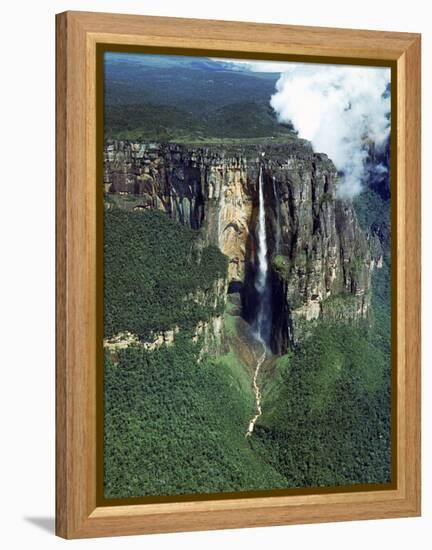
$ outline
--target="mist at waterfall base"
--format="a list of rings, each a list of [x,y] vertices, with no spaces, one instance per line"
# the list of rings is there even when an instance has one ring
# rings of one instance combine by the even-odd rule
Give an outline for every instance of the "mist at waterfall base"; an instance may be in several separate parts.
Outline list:
[[[311,142],[315,152],[327,154],[334,163],[341,177],[338,193],[341,198],[353,198],[361,192],[366,178],[385,176],[388,169],[384,163],[376,163],[371,169],[370,154],[371,147],[380,156],[388,147],[390,132],[390,69],[378,67],[362,67],[288,63],[276,85],[276,92],[271,98],[270,103],[281,123],[292,123],[300,137]]]
[[[264,190],[263,191],[264,181],[262,166],[260,166],[258,182],[259,208],[257,231],[257,269],[255,281],[255,288],[257,292],[258,305],[256,314],[255,325],[255,334],[258,340],[267,348],[270,342],[272,309],[271,304],[271,293],[269,284],[268,269],[268,258],[267,233],[266,228]]]

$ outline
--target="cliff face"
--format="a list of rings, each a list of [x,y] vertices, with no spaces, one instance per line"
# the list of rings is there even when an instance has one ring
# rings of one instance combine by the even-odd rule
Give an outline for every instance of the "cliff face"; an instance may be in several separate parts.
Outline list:
[[[127,195],[129,201],[123,201],[123,206],[131,208],[156,208],[166,211],[170,217],[194,229],[198,229],[204,226],[207,244],[215,244],[230,259],[229,270],[229,280],[234,281],[244,281],[245,246],[250,228],[255,184],[256,165],[250,164],[247,159],[241,156],[226,156],[222,150],[198,149],[187,149],[177,146],[160,149],[154,145],[140,145],[122,142],[116,142],[107,146],[105,152],[105,189],[111,193]]]
[[[361,230],[351,203],[336,199],[337,174],[333,164],[326,155],[315,154],[306,142],[296,140],[291,144],[265,146],[216,146],[211,148],[197,148],[174,145],[139,144],[121,141],[108,143],[105,148],[105,188],[109,201],[128,209],[156,208],[166,211],[169,216],[194,229],[202,229],[206,244],[216,244],[229,259],[228,281],[230,290],[242,293],[244,319],[251,320],[255,317],[256,233],[258,210],[258,167],[263,166],[265,215],[271,272],[270,277],[273,308],[272,331],[272,347],[275,352],[284,351],[304,334],[305,322],[320,318],[345,320],[349,321],[367,317],[370,304],[370,289],[371,271],[380,261],[381,251],[378,243],[372,242]]]

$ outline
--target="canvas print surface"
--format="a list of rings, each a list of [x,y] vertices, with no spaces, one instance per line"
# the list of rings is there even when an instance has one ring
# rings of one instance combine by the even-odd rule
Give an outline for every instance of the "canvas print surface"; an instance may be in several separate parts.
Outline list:
[[[288,62],[252,61],[135,53],[105,52],[104,57],[104,384],[104,495],[106,499],[250,492],[288,489],[387,484],[392,479],[391,384],[391,212],[390,157],[391,89],[389,68]]]

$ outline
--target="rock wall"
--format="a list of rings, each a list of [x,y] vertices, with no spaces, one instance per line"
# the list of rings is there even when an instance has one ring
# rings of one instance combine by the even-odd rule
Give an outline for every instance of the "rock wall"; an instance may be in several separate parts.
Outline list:
[[[135,200],[124,201],[123,206],[131,208],[157,208],[165,211],[174,219],[194,229],[198,229],[204,226],[207,243],[216,245],[230,258],[229,273],[230,280],[242,281],[244,277],[245,248],[252,212],[252,200],[254,183],[251,177],[251,166],[246,159],[239,155],[226,156],[223,150],[197,149],[186,149],[176,145],[160,148],[153,144],[145,145],[126,142],[114,142],[105,147],[105,188],[109,193],[127,195]]]
[[[351,203],[336,198],[337,171],[326,155],[314,153],[307,142],[295,139],[291,145],[190,147],[172,144],[166,146],[118,141],[106,143],[104,181],[108,206],[114,203],[120,207],[137,209],[156,208],[166,211],[169,216],[194,229],[201,229],[205,243],[217,245],[229,259],[228,279],[231,289],[242,293],[244,319],[252,320],[256,312],[256,292],[254,284],[256,269],[256,229],[258,213],[258,174],[261,163],[263,170],[271,287],[273,301],[272,344],[274,352],[282,352],[301,338],[304,331],[304,323],[320,318],[351,321],[367,317],[370,306],[371,269],[380,265],[382,253],[379,244],[361,230]]]

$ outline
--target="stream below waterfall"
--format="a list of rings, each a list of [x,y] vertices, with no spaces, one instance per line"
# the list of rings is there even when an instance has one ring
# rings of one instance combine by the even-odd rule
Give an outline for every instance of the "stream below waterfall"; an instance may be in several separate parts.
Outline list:
[[[256,423],[258,419],[262,414],[261,399],[261,392],[260,388],[258,384],[258,378],[260,369],[266,358],[266,348],[264,344],[263,345],[264,350],[263,353],[258,360],[257,363],[253,378],[253,386],[255,398],[256,406],[256,413],[251,419],[249,423],[247,431],[245,435],[247,437],[251,436],[253,432]]]

